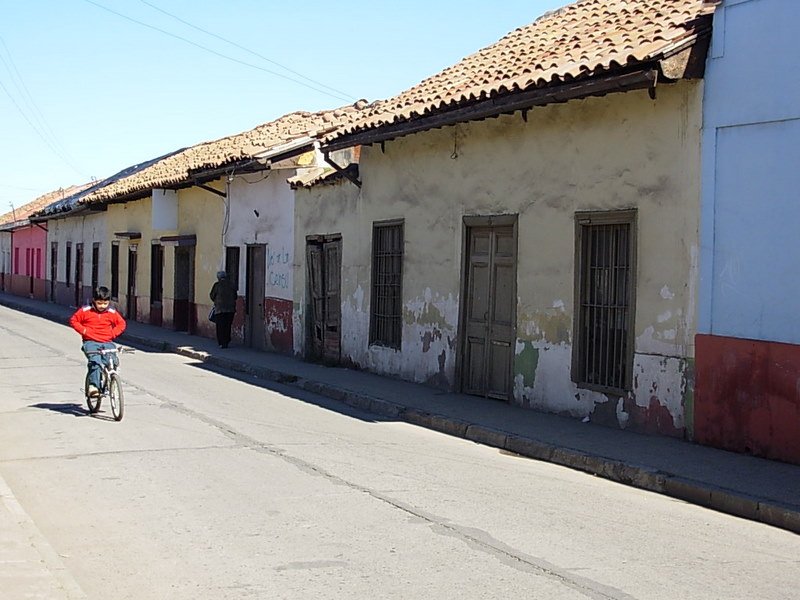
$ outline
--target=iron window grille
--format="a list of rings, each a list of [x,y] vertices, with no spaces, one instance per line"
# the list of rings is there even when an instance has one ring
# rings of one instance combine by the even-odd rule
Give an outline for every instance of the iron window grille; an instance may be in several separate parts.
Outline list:
[[[401,346],[402,332],[402,268],[404,240],[404,221],[373,223],[372,254],[372,278],[370,312],[370,344],[379,345],[399,350]]]
[[[636,237],[635,224],[636,212],[631,210],[599,213],[577,213],[576,218],[576,296],[575,342],[573,346],[573,378],[579,386],[615,393],[624,393],[632,388],[635,261]]]

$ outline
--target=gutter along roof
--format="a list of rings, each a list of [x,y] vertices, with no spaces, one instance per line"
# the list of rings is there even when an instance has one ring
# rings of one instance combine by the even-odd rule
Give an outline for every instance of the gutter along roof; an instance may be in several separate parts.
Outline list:
[[[481,119],[549,103],[631,89],[654,88],[657,81],[701,76],[714,8],[721,0],[582,0],[544,15],[529,25],[519,28],[493,44],[392,98],[376,102],[366,110],[364,117],[333,132],[324,139],[323,149],[334,150],[350,145],[374,143],[420,131],[476,119]]]
[[[355,119],[368,104],[363,100],[354,104],[315,113],[295,112],[242,133],[199,144],[155,160],[144,168],[91,191],[80,199],[81,204],[99,204],[135,200],[149,195],[153,189],[189,187],[218,178],[225,174],[267,169],[271,159],[281,159],[300,154],[313,148],[316,137]]]

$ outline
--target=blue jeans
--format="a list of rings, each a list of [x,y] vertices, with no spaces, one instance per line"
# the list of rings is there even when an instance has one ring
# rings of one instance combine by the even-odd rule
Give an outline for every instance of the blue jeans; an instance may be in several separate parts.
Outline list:
[[[100,389],[100,378],[101,368],[103,364],[108,364],[113,357],[111,354],[104,355],[98,354],[87,354],[89,352],[94,352],[101,349],[106,349],[115,347],[114,342],[103,342],[85,341],[82,345],[82,351],[87,355],[88,365],[88,376],[89,384],[94,386]]]

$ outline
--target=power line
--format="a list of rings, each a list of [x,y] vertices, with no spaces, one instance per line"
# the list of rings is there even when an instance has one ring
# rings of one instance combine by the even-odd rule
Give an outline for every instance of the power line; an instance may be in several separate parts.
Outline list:
[[[97,3],[92,0],[83,0],[86,2],[113,14],[142,26],[156,31],[179,40],[230,61],[262,71],[287,80],[315,91],[338,99],[347,102],[354,98],[335,94],[313,86],[283,74],[228,56],[185,38],[159,28],[137,20],[122,14],[109,8]]]
[[[0,53],[0,59],[11,76],[10,80],[15,87],[20,97],[29,110],[27,115],[23,109],[16,101],[6,86],[0,81],[0,85],[23,117],[47,146],[72,169],[83,176],[82,169],[76,166],[73,158],[65,147],[60,141],[49,124],[30,93],[14,61],[10,50],[1,35],[0,42],[5,50],[8,60]],[[32,116],[36,123],[31,121],[28,114]]]
[[[235,42],[193,24],[145,0],[140,0],[140,2],[192,28],[205,34],[220,40],[281,68],[316,85],[320,86],[352,99],[356,99],[355,96],[342,91],[310,78],[298,72]]]
[[[85,177],[82,170],[72,163],[68,157],[55,147],[51,141],[47,139],[40,129],[29,118],[25,113],[4,84],[0,80],[0,86],[9,98],[25,121],[29,124],[34,131],[50,150],[67,165],[78,173]]]

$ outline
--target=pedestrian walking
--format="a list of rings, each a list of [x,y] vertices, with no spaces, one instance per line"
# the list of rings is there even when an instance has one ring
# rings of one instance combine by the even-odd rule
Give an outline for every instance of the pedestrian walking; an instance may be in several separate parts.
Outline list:
[[[228,277],[228,274],[224,271],[218,271],[216,275],[217,280],[213,285],[210,292],[210,297],[214,304],[213,317],[216,328],[216,336],[218,344],[220,348],[228,348],[231,340],[231,330],[233,319],[235,315],[238,293],[237,289]]]

